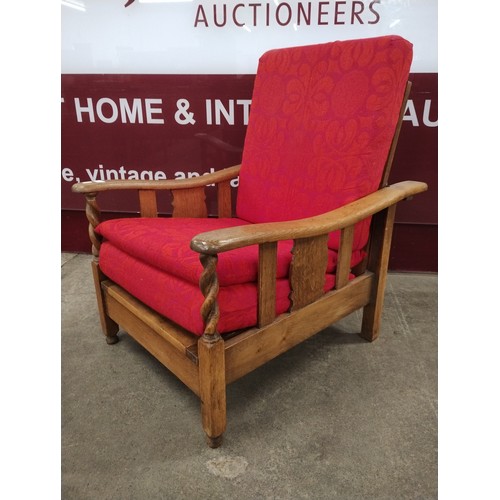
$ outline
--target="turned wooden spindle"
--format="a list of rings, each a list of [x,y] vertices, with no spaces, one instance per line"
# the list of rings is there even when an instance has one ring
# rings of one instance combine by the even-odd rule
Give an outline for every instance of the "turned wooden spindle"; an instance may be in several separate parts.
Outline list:
[[[96,199],[97,193],[89,193],[85,195],[86,201],[86,207],[85,211],[87,219],[89,223],[88,230],[89,237],[91,241],[92,245],[92,253],[95,261],[97,262],[98,260],[101,243],[101,237],[95,232],[95,228],[100,222],[100,211]]]
[[[200,278],[200,288],[205,298],[201,308],[201,314],[205,325],[204,336],[214,336],[217,332],[217,325],[219,318],[219,309],[217,301],[217,295],[219,290],[219,286],[216,269],[218,259],[217,255],[200,254],[200,260],[204,269]]]

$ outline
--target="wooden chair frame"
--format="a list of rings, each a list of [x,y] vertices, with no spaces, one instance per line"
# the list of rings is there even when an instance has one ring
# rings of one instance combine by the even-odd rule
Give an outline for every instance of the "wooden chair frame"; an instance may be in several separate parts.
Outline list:
[[[296,221],[256,224],[218,230],[197,235],[191,242],[191,248],[200,254],[203,271],[200,281],[200,288],[205,298],[201,311],[205,326],[204,335],[197,337],[150,309],[104,275],[99,267],[100,236],[94,230],[100,221],[100,212],[95,197],[102,191],[131,189],[138,191],[141,217],[154,217],[158,215],[156,197],[158,190],[171,190],[173,197],[173,217],[206,217],[205,187],[214,183],[217,187],[218,216],[232,217],[230,181],[238,176],[240,166],[230,167],[212,174],[186,180],[85,182],[73,185],[73,191],[84,194],[93,256],[92,266],[101,324],[109,345],[118,341],[117,334],[120,326],[189,387],[201,400],[203,427],[210,447],[219,447],[226,427],[226,386],[359,308],[364,308],[360,335],[369,341],[375,340],[379,334],[395,210],[398,202],[427,190],[427,184],[408,180],[387,187],[389,174],[411,85],[409,81],[401,108],[399,121],[388,156],[380,189],[372,194],[325,214]],[[219,253],[250,245],[259,245],[258,302],[258,324],[253,328],[221,336],[216,329],[219,315],[217,300],[218,289],[217,262]],[[276,316],[275,308],[277,243],[282,240],[294,240],[290,273],[291,307],[289,312]],[[368,255],[363,264],[353,271],[356,278],[349,280],[354,225],[367,217],[372,217]],[[327,241],[329,232],[341,230],[335,289],[324,294],[323,287],[327,261]]]

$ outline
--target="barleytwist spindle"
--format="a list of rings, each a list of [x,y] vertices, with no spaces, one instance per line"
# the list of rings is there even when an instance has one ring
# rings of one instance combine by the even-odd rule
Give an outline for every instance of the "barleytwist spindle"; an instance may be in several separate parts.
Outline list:
[[[89,235],[92,245],[92,253],[96,262],[98,260],[101,243],[101,239],[99,235],[95,232],[95,228],[100,222],[100,211],[96,199],[97,193],[89,193],[85,195],[86,201],[86,209],[85,211],[87,219],[89,222],[88,231]]]
[[[200,288],[205,298],[201,308],[201,313],[205,327],[204,337],[217,337],[217,325],[219,318],[219,309],[217,301],[217,296],[219,289],[218,279],[216,273],[216,268],[218,259],[217,255],[200,254],[200,260],[204,269],[200,278]]]

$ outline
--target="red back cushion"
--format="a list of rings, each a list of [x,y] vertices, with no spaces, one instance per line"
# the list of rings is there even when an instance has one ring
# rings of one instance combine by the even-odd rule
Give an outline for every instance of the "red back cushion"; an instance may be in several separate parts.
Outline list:
[[[390,146],[396,126],[412,59],[412,44],[397,35],[336,42],[308,46],[271,50],[260,58],[254,89],[249,123],[245,140],[237,202],[237,216],[253,223],[291,220],[320,214],[366,195],[378,189]],[[355,250],[365,245],[368,235],[368,223],[357,228],[354,244]],[[337,247],[335,241],[330,246]]]

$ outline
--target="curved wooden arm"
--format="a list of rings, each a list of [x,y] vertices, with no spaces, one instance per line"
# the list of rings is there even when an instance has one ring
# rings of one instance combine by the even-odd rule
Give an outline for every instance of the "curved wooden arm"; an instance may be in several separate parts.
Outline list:
[[[309,238],[329,233],[352,225],[404,199],[427,190],[427,184],[415,181],[404,181],[381,189],[360,199],[332,211],[313,217],[292,221],[254,224],[218,230],[199,234],[191,242],[191,249],[200,253],[214,254],[246,246],[292,239]]]
[[[127,190],[131,189],[148,190],[172,190],[196,188],[218,183],[233,179],[239,175],[240,165],[226,168],[219,171],[187,179],[171,180],[117,180],[80,182],[72,186],[72,191],[78,193],[94,193],[112,190]]]

